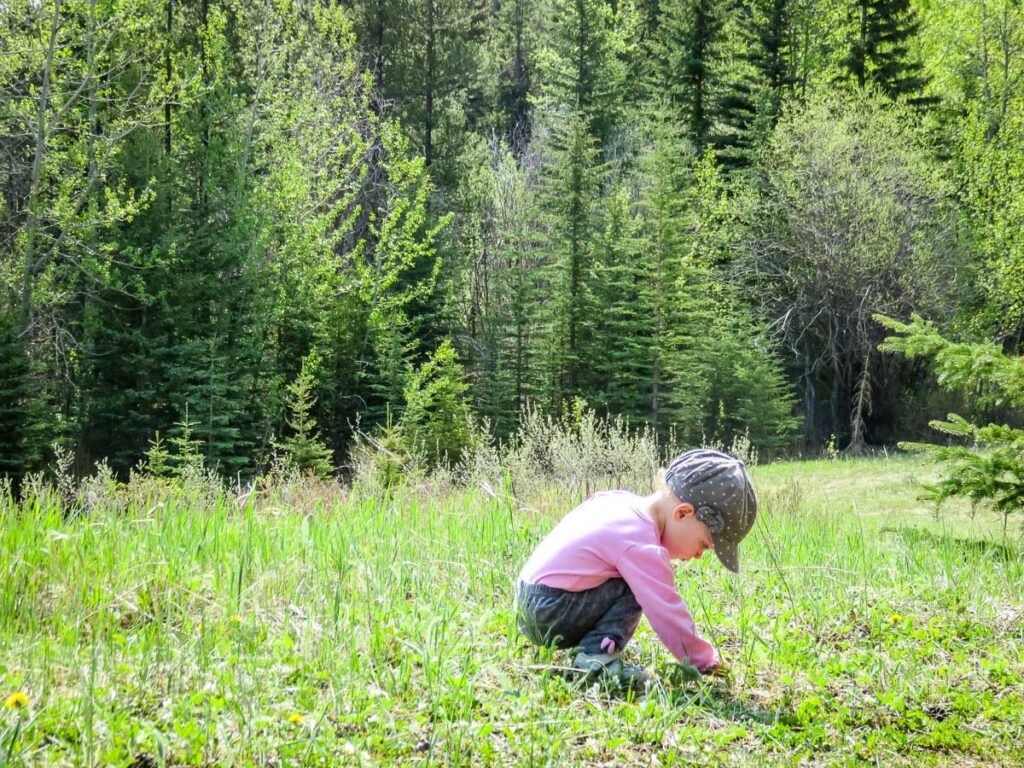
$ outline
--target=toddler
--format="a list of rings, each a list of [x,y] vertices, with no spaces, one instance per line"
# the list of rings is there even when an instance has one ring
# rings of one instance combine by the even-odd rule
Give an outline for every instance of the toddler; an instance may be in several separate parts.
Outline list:
[[[692,665],[702,672],[714,669],[721,662],[713,646],[699,635],[686,604],[676,590],[670,560],[699,559],[706,549],[713,549],[725,568],[738,573],[738,545],[754,524],[758,502],[742,461],[714,450],[695,449],[682,453],[665,469],[660,489],[645,497],[621,490],[596,493],[566,515],[538,546],[520,572],[516,605],[520,631],[535,644],[577,649],[572,669],[589,675],[607,675],[629,685],[646,683],[647,676],[642,668],[622,663],[619,655],[636,630],[642,613],[646,615],[654,631],[680,663]]]

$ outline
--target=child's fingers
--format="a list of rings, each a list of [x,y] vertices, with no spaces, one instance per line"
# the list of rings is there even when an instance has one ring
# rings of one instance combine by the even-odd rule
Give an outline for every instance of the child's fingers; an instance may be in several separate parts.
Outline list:
[[[728,665],[721,661],[717,664],[704,672],[709,675],[722,678],[726,678],[730,676],[730,669]]]

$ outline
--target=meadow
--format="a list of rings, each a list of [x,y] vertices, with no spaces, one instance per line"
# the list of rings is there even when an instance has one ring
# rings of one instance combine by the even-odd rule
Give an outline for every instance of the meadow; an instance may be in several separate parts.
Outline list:
[[[702,632],[718,646],[731,668],[726,678],[694,679],[672,660],[645,623],[626,653],[658,676],[646,694],[622,693],[571,682],[553,672],[562,656],[528,647],[516,634],[512,601],[513,578],[532,547],[582,493],[557,486],[521,499],[501,486],[463,489],[408,485],[388,494],[300,480],[238,494],[199,485],[178,488],[156,482],[96,493],[91,508],[72,513],[56,488],[21,501],[0,496],[0,766],[518,765],[523,766],[818,765],[1024,765],[1024,565],[1020,522],[949,504],[939,513],[917,497],[935,467],[905,456],[774,463],[751,470],[762,502],[758,523],[741,548],[742,573],[731,576],[710,556],[677,567],[677,582]]]

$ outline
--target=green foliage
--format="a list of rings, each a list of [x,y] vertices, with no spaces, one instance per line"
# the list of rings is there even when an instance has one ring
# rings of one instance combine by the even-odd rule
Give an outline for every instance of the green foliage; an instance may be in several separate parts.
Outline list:
[[[965,199],[977,242],[977,250],[984,264],[979,278],[982,310],[973,320],[972,325],[980,332],[992,332],[1009,337],[1018,343],[1024,323],[1024,203],[1019,192],[1024,181],[1024,145],[1019,139],[1024,128],[1024,90],[999,113],[993,114],[981,104],[971,104],[961,129],[962,165]]]
[[[937,483],[927,485],[929,497],[939,502],[955,497],[965,497],[975,504],[989,502],[1005,516],[1024,509],[1024,429],[996,424],[978,427],[957,414],[949,414],[946,421],[933,421],[931,425],[934,429],[967,442],[967,446],[904,445],[926,452],[947,467],[944,475]],[[942,337],[934,324],[916,315],[909,324],[879,315],[875,319],[896,335],[888,337],[880,348],[889,352],[898,352],[910,358],[920,358],[929,361],[942,386],[994,404],[1005,402],[1018,407],[1024,405],[1024,362],[1021,358],[1008,356],[996,344],[952,342]]]
[[[171,456],[172,473],[179,478],[187,478],[196,475],[204,469],[204,443],[195,437],[195,429],[199,422],[190,420],[188,404],[186,403],[181,421],[175,422],[176,429],[172,437],[168,440],[173,449]]]
[[[147,475],[158,478],[168,477],[172,474],[173,458],[158,430],[151,440],[145,454],[144,470]]]
[[[586,116],[583,112],[571,112],[563,117],[551,113],[550,118],[559,120],[553,125],[548,151],[550,155],[540,191],[540,217],[546,229],[545,265],[541,276],[548,298],[537,314],[544,331],[541,339],[545,388],[554,407],[571,396],[588,391],[587,360],[592,346],[593,270],[595,241],[598,230],[597,201],[604,170],[595,138],[589,131]]]
[[[15,333],[15,325],[0,308],[0,477],[5,476],[18,480],[25,470],[32,469],[41,457],[37,433],[40,426],[38,408],[34,407],[34,398],[31,383],[31,370],[25,346]]]
[[[622,118],[623,101],[626,71],[618,55],[623,42],[614,6],[598,0],[551,0],[548,42],[539,55],[539,65],[543,74],[543,96],[546,109],[565,115],[579,115],[586,123],[578,127],[571,119],[567,133],[591,136],[599,148],[603,148],[612,140]]]
[[[891,98],[908,97],[911,103],[921,105],[933,103],[934,99],[924,97],[922,92],[927,81],[922,75],[923,65],[911,58],[911,43],[920,25],[910,0],[856,0],[850,6],[851,22],[849,26],[847,54],[842,66],[859,87],[874,85]]]
[[[670,0],[662,5],[662,14],[655,48],[658,58],[655,79],[660,87],[666,89],[678,109],[685,126],[685,136],[698,152],[702,152],[710,138],[716,118],[715,104],[724,74],[724,28],[727,10],[723,0]]]
[[[465,451],[472,446],[474,438],[474,424],[473,413],[467,398],[469,387],[451,341],[447,338],[411,376],[404,390],[405,410],[402,423],[413,449],[422,452],[432,467],[442,463],[449,465],[457,463]]]
[[[321,440],[317,431],[316,421],[311,412],[316,400],[313,391],[316,383],[315,371],[320,360],[312,353],[303,359],[300,371],[296,378],[288,387],[289,396],[288,405],[289,416],[287,423],[294,433],[282,441],[275,443],[275,447],[283,454],[288,467],[303,473],[307,473],[320,477],[329,477],[332,473],[332,452]]]
[[[412,374],[444,337],[459,339],[475,405],[499,438],[510,434],[528,401],[556,412],[575,397],[666,434],[739,429],[739,418],[778,420],[746,406],[753,380],[715,377],[714,349],[730,351],[720,370],[762,370],[778,354],[801,391],[810,448],[832,434],[861,446],[897,408],[912,382],[876,359],[870,311],[950,313],[962,306],[963,324],[1018,345],[1024,325],[1020,197],[1024,16],[1012,0],[915,3],[904,0],[663,0],[351,1],[250,3],[62,0],[59,4],[12,0],[0,14],[0,289],[20,346],[8,359],[31,362],[32,399],[47,409],[18,417],[35,436],[8,464],[23,473],[54,439],[74,448],[76,468],[107,458],[121,477],[137,464],[154,434],[169,435],[186,405],[207,467],[236,478],[264,468],[287,410],[288,386],[308,349],[320,352],[316,413],[323,446],[342,456],[359,422],[371,433],[401,401]],[[916,112],[866,93],[864,110],[835,93],[842,79],[919,106],[941,96],[941,108]],[[762,344],[764,318],[784,343]],[[953,246],[965,255],[950,279]],[[6,367],[0,381],[25,378]]]
[[[419,463],[412,453],[411,441],[403,425],[393,420],[390,410],[388,410],[385,422],[374,429],[370,435],[358,430],[350,452],[350,460],[355,482],[369,488],[371,492],[392,490],[416,476],[420,467]]]
[[[369,225],[375,248],[369,253],[354,252],[353,268],[358,294],[366,312],[370,349],[364,351],[373,359],[374,366],[364,374],[368,388],[376,402],[367,411],[371,420],[378,421],[389,406],[400,401],[422,333],[422,318],[415,314],[416,306],[427,304],[433,296],[442,263],[436,254],[435,241],[441,229],[452,219],[447,216],[436,222],[430,222],[427,207],[430,184],[422,159],[408,157],[406,141],[394,125],[387,125],[382,134],[384,156],[382,165],[387,174],[386,197],[383,216]]]
[[[800,377],[807,443],[818,444],[830,433],[864,438],[863,423],[867,416],[866,386],[858,389],[860,381],[880,383],[873,391],[886,391],[875,349],[881,338],[870,317],[875,310],[904,315],[913,311],[950,313],[959,287],[958,225],[950,186],[941,166],[933,158],[927,136],[908,108],[898,106],[880,96],[860,92],[847,96],[824,96],[781,118],[757,166],[763,177],[753,214],[754,227],[744,252],[743,269],[753,277],[757,300],[789,350],[793,374]]]
[[[914,314],[909,324],[879,314],[874,318],[886,328],[899,334],[887,337],[879,349],[886,352],[898,352],[909,358],[930,360],[941,387],[959,392],[988,406],[1007,404],[1016,407],[1024,407],[1024,360],[1004,353],[998,344],[988,343],[950,341],[943,337],[934,323]]]
[[[194,487],[160,489],[168,512],[153,511],[153,485],[143,479],[118,488],[96,481],[79,492],[96,494],[91,514],[73,514],[41,486],[22,503],[0,493],[0,552],[14,554],[0,583],[0,640],[11,660],[0,669],[0,705],[21,691],[21,706],[0,707],[0,753],[10,768],[84,762],[91,753],[107,764],[258,765],[271,753],[280,765],[408,764],[422,751],[443,765],[545,765],[556,768],[611,762],[626,766],[648,765],[653,752],[663,764],[790,765],[813,760],[829,765],[1021,764],[1024,675],[1020,660],[1020,553],[1014,541],[999,545],[992,513],[939,522],[916,499],[912,478],[930,470],[918,459],[892,456],[886,459],[773,463],[750,470],[762,505],[756,528],[742,544],[743,582],[723,578],[714,557],[686,564],[694,576],[676,581],[700,628],[723,652],[731,677],[695,677],[669,655],[644,621],[625,652],[659,679],[645,695],[614,697],[555,675],[563,655],[522,647],[516,636],[514,575],[539,541],[584,492],[584,483],[548,482],[514,496],[504,488],[430,491],[413,482],[386,494],[378,488],[289,481],[268,483],[242,500],[229,491],[198,498]],[[588,455],[583,446],[566,454],[578,472],[585,461],[617,459],[628,487],[644,492],[656,457]],[[432,715],[444,724],[445,739],[424,737],[424,719]],[[154,692],[154,659],[174,660]],[[336,720],[358,735],[316,725]],[[40,682],[61,674],[60,688]]]
[[[610,414],[622,415],[638,423],[648,421],[650,414],[650,382],[652,359],[656,354],[647,313],[642,299],[649,295],[639,220],[627,187],[622,186],[604,201],[604,230],[596,236],[594,248],[594,290],[595,322],[593,328],[594,342],[588,361],[595,383],[591,403]]]
[[[212,338],[183,343],[173,350],[180,355],[170,370],[172,381],[186,405],[186,418],[190,408],[196,420],[193,424],[196,440],[203,445],[204,464],[230,477],[249,464],[249,448],[242,437],[240,427],[242,403],[235,390],[242,383],[239,375],[230,371],[229,367],[234,362],[228,350],[224,349],[216,336]]]

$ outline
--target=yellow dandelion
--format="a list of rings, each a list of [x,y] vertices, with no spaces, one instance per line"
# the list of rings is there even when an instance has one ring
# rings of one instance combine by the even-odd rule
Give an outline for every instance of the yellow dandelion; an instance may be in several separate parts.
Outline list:
[[[5,701],[5,707],[9,710],[20,709],[29,705],[30,701],[27,695],[21,691],[16,691],[7,697]]]
[[[894,613],[887,618],[890,623],[895,623],[904,621],[905,618],[902,614]]]
[[[289,715],[287,719],[289,723],[294,724],[301,724],[304,718],[302,714],[298,713],[294,713]]]
[[[230,617],[230,623],[240,623],[243,621],[243,617],[239,614],[235,614]]]

